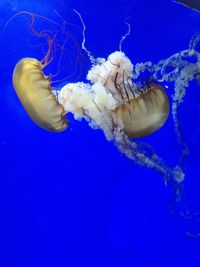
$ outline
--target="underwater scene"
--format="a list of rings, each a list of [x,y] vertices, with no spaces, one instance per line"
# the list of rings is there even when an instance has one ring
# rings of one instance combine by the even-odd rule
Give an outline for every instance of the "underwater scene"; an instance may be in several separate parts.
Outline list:
[[[115,1],[67,0],[38,1],[2,0],[0,4],[0,71],[1,75],[0,104],[0,167],[0,267],[44,267],[48,266],[69,267],[129,267],[200,266],[200,69],[200,3],[196,0],[119,0]]]

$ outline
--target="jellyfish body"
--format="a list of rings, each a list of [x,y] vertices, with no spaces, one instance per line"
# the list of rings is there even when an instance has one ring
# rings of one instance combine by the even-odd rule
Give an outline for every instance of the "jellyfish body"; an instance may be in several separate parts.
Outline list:
[[[25,109],[33,121],[42,128],[49,131],[58,132],[65,130],[67,127],[67,121],[65,115],[64,108],[57,102],[56,97],[52,93],[50,82],[44,74],[42,70],[42,64],[38,60],[31,58],[24,58],[18,62],[14,70],[13,77],[13,84],[16,92]]]
[[[123,52],[116,51],[109,56],[107,60],[103,59],[98,59],[98,61],[88,73],[87,78],[90,82],[90,84],[80,83],[68,84],[62,88],[59,99],[64,107],[66,112],[72,112],[77,118],[84,117],[92,121],[92,126],[96,125],[98,127],[102,129],[109,140],[113,138],[112,135],[116,128],[120,128],[130,138],[139,138],[150,134],[161,128],[167,119],[169,114],[169,103],[167,95],[161,86],[156,84],[152,84],[147,87],[138,89],[137,85],[132,82],[131,77],[132,77],[133,65]]]
[[[167,96],[165,92],[161,86],[154,84],[148,89],[143,94],[138,97],[134,99],[130,100],[128,104],[119,106],[116,110],[117,116],[122,120],[124,127],[124,131],[128,136],[130,138],[138,138],[146,136],[156,131],[163,126],[166,121],[168,117],[170,108],[169,107],[169,101]]]

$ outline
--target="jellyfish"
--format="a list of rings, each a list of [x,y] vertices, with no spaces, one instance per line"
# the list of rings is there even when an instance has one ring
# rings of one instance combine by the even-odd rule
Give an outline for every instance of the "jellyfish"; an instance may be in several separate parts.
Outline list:
[[[41,62],[33,58],[24,58],[18,62],[14,70],[13,77],[13,84],[16,92],[25,109],[31,118],[36,124],[45,129],[49,131],[58,132],[62,131],[66,129],[68,125],[63,106],[57,102],[56,97],[52,92],[50,82],[48,78],[44,75],[43,71],[42,71],[44,67]]]
[[[173,179],[180,182],[184,179],[184,174],[179,166],[172,168],[166,164],[159,157],[148,145],[139,145],[132,140],[146,136],[156,131],[163,126],[167,119],[169,114],[169,101],[167,96],[163,87],[155,83],[150,84],[144,87],[132,80],[133,76],[133,65],[126,55],[122,51],[117,51],[109,55],[108,60],[99,58],[88,73],[87,76],[89,83],[78,82],[76,83],[70,83],[61,88],[58,99],[59,103],[63,105],[65,112],[74,114],[75,119],[80,120],[83,118],[88,121],[89,125],[94,129],[102,129],[107,140],[113,141],[119,150],[129,158],[142,165],[148,166],[165,175],[173,176]]]
[[[200,80],[200,54],[197,50],[197,46],[200,41],[200,34],[196,34],[190,41],[188,49],[178,52],[168,58],[160,60],[156,65],[151,62],[146,62],[133,64],[126,54],[122,50],[122,45],[124,41],[130,33],[130,24],[125,21],[128,27],[128,31],[121,39],[119,43],[119,50],[112,53],[106,58],[95,58],[85,45],[85,33],[86,27],[80,14],[75,11],[79,17],[83,27],[82,36],[83,34],[82,48],[90,59],[91,67],[86,77],[88,82],[82,82],[68,83],[61,88],[56,90],[57,96],[56,98],[51,87],[51,83],[47,76],[42,72],[44,68],[38,60],[34,59],[23,59],[17,63],[13,76],[13,85],[22,103],[30,116],[38,125],[47,130],[60,131],[66,129],[68,124],[64,116],[71,112],[75,119],[80,121],[84,118],[92,129],[101,129],[104,133],[107,140],[112,141],[121,153],[138,164],[153,169],[162,175],[166,184],[173,187],[177,201],[181,202],[183,198],[183,193],[185,174],[183,168],[185,159],[188,153],[188,149],[182,135],[181,126],[179,118],[179,107],[183,103],[187,88],[192,80]],[[182,151],[176,166],[171,166],[154,151],[153,147],[148,144],[137,141],[142,137],[149,135],[158,130],[165,124],[170,112],[170,105],[164,86],[160,86],[164,82],[173,83],[174,91],[172,98],[171,111],[174,123],[175,132]],[[148,71],[150,76],[144,83],[139,79],[144,71]],[[191,62],[191,58],[196,59]]]
[[[41,60],[27,57],[20,60],[16,65],[13,74],[13,83],[15,91],[29,116],[37,125],[46,130],[54,132],[60,132],[65,130],[68,126],[68,122],[66,118],[64,108],[57,100],[56,92],[52,86],[52,78],[57,75],[45,75],[43,70],[53,61],[55,61],[56,51],[59,47],[61,51],[60,57],[58,57],[58,65],[60,65],[64,48],[69,37],[72,39],[72,43],[77,46],[72,34],[65,30],[64,26],[57,23],[47,18],[25,11],[23,11],[16,14],[5,24],[5,29],[11,21],[18,16],[29,16],[31,19],[29,24],[29,28],[32,36],[45,39],[47,46],[47,52]],[[35,20],[36,18],[43,23],[45,22],[50,29],[38,30],[35,27]],[[56,42],[55,36],[59,34],[59,30],[65,36],[64,41],[62,45]],[[77,47],[77,57],[79,57],[79,50]]]

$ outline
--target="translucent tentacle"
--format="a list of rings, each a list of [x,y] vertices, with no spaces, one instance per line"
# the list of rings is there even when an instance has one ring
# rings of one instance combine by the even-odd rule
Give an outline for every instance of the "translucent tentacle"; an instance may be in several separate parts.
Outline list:
[[[120,151],[122,153],[126,155],[129,159],[134,160],[137,164],[145,166],[149,168],[153,169],[163,175],[167,184],[170,180],[177,181],[175,182],[179,183],[183,182],[185,176],[180,166],[172,167],[170,166],[159,157],[153,150],[154,149],[149,146],[151,145],[144,145],[141,147],[138,146],[137,143],[133,142],[122,132],[117,132],[117,135],[114,136],[116,146]]]

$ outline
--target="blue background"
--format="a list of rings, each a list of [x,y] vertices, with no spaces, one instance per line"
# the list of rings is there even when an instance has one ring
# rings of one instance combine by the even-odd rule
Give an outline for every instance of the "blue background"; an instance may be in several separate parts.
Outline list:
[[[0,71],[1,75],[0,98],[0,246],[0,267],[76,266],[135,267],[185,266],[200,267],[200,238],[188,238],[187,231],[200,233],[200,225],[192,220],[183,219],[178,212],[170,212],[171,192],[164,184],[163,179],[157,172],[137,165],[119,153],[113,143],[107,142],[102,132],[93,130],[84,122],[76,122],[71,115],[69,130],[58,134],[46,132],[34,124],[27,115],[13,90],[12,81],[12,72],[17,61],[26,55],[41,59],[41,47],[34,46],[35,40],[31,36],[28,26],[29,16],[22,15],[16,17],[4,28],[9,19],[18,12],[23,10],[41,15],[62,24],[63,22],[57,14],[61,15],[67,23],[75,24],[68,29],[75,35],[80,45],[82,41],[81,24],[73,9],[79,10],[87,27],[86,34],[86,45],[95,57],[106,57],[112,52],[118,49],[119,40],[126,31],[124,19],[130,16],[131,34],[123,44],[123,50],[133,63],[149,61],[156,62],[188,47],[189,39],[200,29],[200,14],[169,0],[144,0],[98,1],[84,0],[71,1],[53,0],[33,1],[5,0],[0,2]],[[191,83],[181,109],[181,127],[190,151],[186,164],[185,196],[185,204],[191,212],[200,211],[200,159],[199,155],[200,145],[200,99],[199,84]],[[173,126],[171,115],[164,127],[152,135],[141,140],[151,144],[157,153],[171,165],[176,166],[180,152]],[[79,65],[82,76],[78,80],[83,80],[91,64],[83,50],[83,58]],[[74,56],[69,47],[68,60],[62,62],[63,68],[74,65]],[[51,64],[46,70],[53,73],[58,65]],[[173,90],[173,84],[169,84],[168,94],[170,99]],[[44,24],[36,19],[36,23]]]

